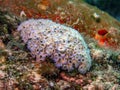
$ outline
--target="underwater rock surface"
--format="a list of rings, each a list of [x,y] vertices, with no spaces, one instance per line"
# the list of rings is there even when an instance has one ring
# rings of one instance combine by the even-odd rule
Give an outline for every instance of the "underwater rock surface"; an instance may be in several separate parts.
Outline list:
[[[31,19],[29,20],[24,22],[19,26],[17,30],[20,31],[21,35],[22,38],[25,43],[27,43],[27,47],[31,52],[32,56],[36,58],[36,60],[42,60],[44,61],[47,57],[51,58],[54,62],[56,67],[63,69],[63,70],[72,71],[76,69],[78,69],[79,72],[83,74],[87,72],[90,68],[91,64],[91,59],[89,53],[89,49],[88,49],[86,44],[82,37],[79,33],[79,32],[74,29],[67,27],[63,25],[58,24],[47,19]]]

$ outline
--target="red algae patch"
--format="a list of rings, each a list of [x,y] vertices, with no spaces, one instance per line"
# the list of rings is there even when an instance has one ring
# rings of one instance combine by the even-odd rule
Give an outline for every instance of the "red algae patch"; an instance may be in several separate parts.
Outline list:
[[[98,31],[95,35],[95,39],[97,40],[99,45],[102,46],[106,43],[107,39],[106,34],[107,36],[108,31],[104,29],[102,29],[98,30]]]
[[[106,35],[108,32],[107,30],[103,29],[102,29],[98,31],[98,34],[102,36]]]
[[[120,49],[119,48],[118,45],[119,47],[119,43],[118,38],[120,38],[119,36],[119,32],[116,30],[114,29],[116,28],[111,27],[111,28],[107,30],[105,29],[101,29],[97,31],[94,38],[97,40],[98,44],[99,45],[105,48],[110,48],[116,50]]]

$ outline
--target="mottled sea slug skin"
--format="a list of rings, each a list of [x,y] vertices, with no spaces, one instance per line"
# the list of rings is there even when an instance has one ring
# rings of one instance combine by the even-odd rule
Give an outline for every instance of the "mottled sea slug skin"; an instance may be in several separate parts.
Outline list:
[[[59,24],[56,23],[50,20],[46,19],[32,19],[25,21],[19,25],[18,29],[17,30],[19,31],[23,41],[27,44],[27,47],[30,51],[32,55],[32,56],[36,58],[36,60],[43,60],[43,61],[47,58],[45,57],[50,57],[53,61],[56,67],[61,69],[66,70],[69,72],[74,70],[77,69],[80,73],[84,74],[85,73],[90,69],[91,65],[91,59],[90,55],[89,50],[85,42],[82,37],[78,31],[69,27]]]

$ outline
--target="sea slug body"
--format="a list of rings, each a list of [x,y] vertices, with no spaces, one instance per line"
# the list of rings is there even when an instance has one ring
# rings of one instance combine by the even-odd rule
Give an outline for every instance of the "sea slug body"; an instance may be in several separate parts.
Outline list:
[[[41,60],[45,61],[46,57],[50,57],[53,61],[56,67],[61,69],[66,70],[69,72],[74,70],[77,69],[80,73],[84,74],[85,73],[90,69],[91,65],[91,59],[88,47],[87,46],[87,45],[78,31],[69,27],[59,24],[56,23],[50,20],[46,19],[32,19],[25,21],[19,25],[18,29],[17,29],[20,33],[23,41],[27,44],[27,47],[30,51],[32,55],[32,56],[36,58],[36,60]]]

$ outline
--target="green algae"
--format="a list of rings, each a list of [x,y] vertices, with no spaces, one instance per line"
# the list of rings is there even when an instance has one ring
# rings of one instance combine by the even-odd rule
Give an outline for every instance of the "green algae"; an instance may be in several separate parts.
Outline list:
[[[51,80],[53,80],[57,78],[60,71],[55,67],[53,63],[47,62],[43,62],[42,65],[38,71],[38,73],[39,73],[43,76],[47,78],[49,80],[53,79]]]
[[[27,81],[22,81],[20,78],[18,81],[19,83],[18,88],[21,90],[33,90],[33,86],[30,82],[29,84],[29,81],[25,80]]]
[[[0,26],[0,36],[2,36],[6,34],[8,34],[8,26],[5,24],[1,25]]]
[[[8,11],[2,11],[0,8],[0,35],[4,35],[12,32],[13,29],[15,29],[20,21],[20,19],[19,19],[15,16],[14,15],[7,12]]]

